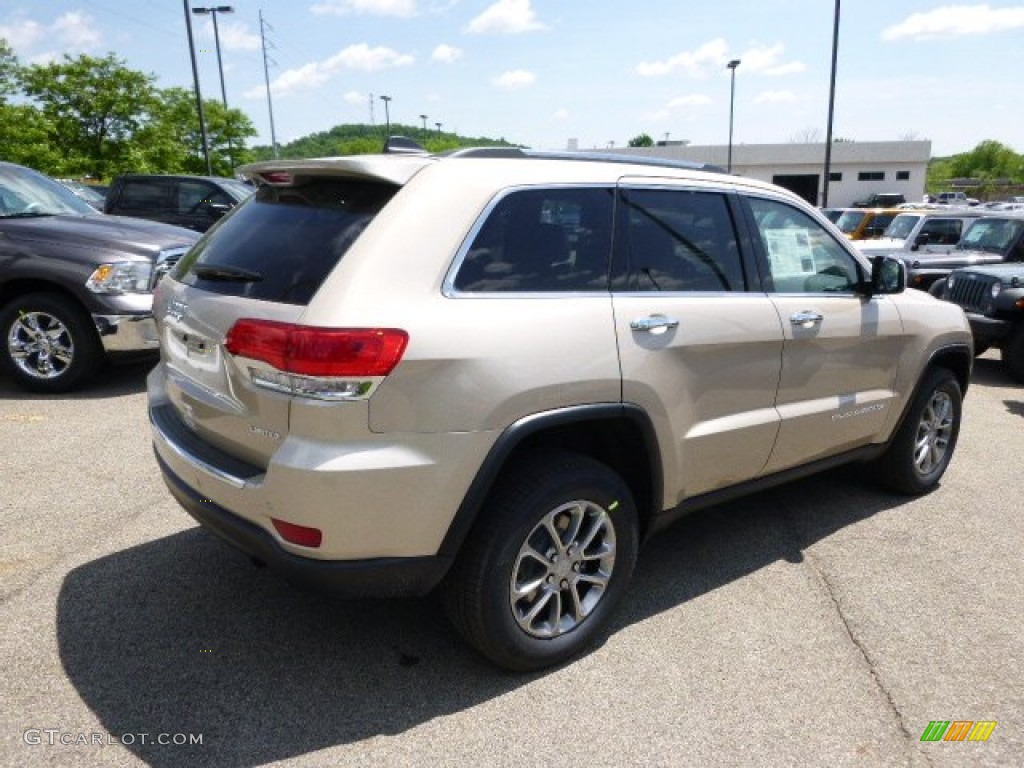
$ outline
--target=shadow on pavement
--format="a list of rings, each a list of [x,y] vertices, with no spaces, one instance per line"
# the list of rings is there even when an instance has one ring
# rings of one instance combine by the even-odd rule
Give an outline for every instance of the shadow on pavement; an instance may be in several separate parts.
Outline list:
[[[481,659],[453,633],[436,600],[340,601],[296,590],[266,569],[255,569],[245,557],[205,532],[193,529],[104,557],[73,570],[64,579],[57,606],[57,634],[62,663],[74,687],[111,734],[203,734],[202,746],[164,746],[136,743],[128,747],[151,766],[250,766],[383,735],[401,733],[436,718],[473,707],[544,676],[504,674]],[[865,486],[853,477],[864,468],[833,472],[689,516],[645,546],[633,583],[609,630],[612,634],[780,560],[801,562],[804,548],[838,530],[903,501]]]
[[[22,389],[7,375],[0,374],[0,400],[68,400],[101,399],[143,393],[146,388],[146,378],[158,361],[156,355],[146,355],[105,363],[88,383],[70,392],[55,394],[41,394],[29,392]]]

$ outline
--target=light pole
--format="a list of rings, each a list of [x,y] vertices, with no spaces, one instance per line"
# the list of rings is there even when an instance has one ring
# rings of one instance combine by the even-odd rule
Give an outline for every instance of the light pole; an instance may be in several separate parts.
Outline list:
[[[437,129],[438,134],[439,138],[441,136],[441,132],[442,124],[441,122],[435,122],[435,125]]]
[[[731,83],[730,92],[729,130],[727,164],[727,172],[731,174],[732,158],[733,136],[734,110],[735,80],[736,69],[742,61],[738,59],[733,59],[727,63],[727,67],[730,71]]]
[[[225,128],[227,128],[227,112],[228,106],[219,37],[219,30],[217,19],[217,13],[234,13],[233,6],[225,6],[197,7],[192,7],[192,13],[199,15],[211,15],[213,24],[220,83],[222,94],[222,102],[225,112]],[[233,150],[229,135],[228,140],[228,149],[229,161],[233,169]]]
[[[427,130],[427,123],[426,123],[428,116],[424,114],[421,114],[420,117],[421,118],[423,122],[423,127],[424,133],[426,136]]]
[[[827,123],[822,203],[822,207],[828,207],[828,194],[831,171],[831,153],[836,76],[839,28],[840,20],[840,0],[835,0],[833,39],[829,99]]]
[[[386,141],[390,136],[390,126],[389,103],[393,98],[387,95],[381,95],[380,98],[384,103],[385,109],[386,126],[385,139]]]
[[[183,5],[185,16],[191,63],[195,88],[202,145],[208,175],[212,175],[212,167],[207,137],[205,118],[196,59],[193,35],[189,10],[188,0],[183,0]]]

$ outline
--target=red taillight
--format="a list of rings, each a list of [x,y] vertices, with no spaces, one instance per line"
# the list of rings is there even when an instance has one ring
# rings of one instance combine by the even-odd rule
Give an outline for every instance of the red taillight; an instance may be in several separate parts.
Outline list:
[[[323,328],[255,319],[240,319],[229,330],[225,342],[226,349],[232,354],[266,362],[280,371],[310,376],[336,377],[355,376],[387,376],[401,359],[408,342],[408,334],[402,329],[345,329]]]
[[[299,525],[276,519],[270,518],[275,529],[282,538],[291,543],[312,548],[317,548],[321,545],[322,539],[322,532],[320,529]]]
[[[275,186],[286,185],[291,185],[294,181],[294,175],[288,172],[278,171],[268,171],[263,173],[259,174],[259,178],[265,183]]]

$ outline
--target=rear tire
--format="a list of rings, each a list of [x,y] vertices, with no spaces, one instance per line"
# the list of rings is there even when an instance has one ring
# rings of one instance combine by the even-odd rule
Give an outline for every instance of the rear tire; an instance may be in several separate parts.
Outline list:
[[[1017,326],[1012,332],[1002,350],[1001,356],[1004,364],[1012,377],[1019,383],[1024,383],[1024,322],[1018,321]]]
[[[559,453],[537,456],[514,467],[499,480],[440,592],[447,612],[459,633],[488,659],[512,671],[531,671],[558,664],[590,645],[622,595],[635,567],[638,545],[637,514],[630,490],[618,475],[606,466],[583,455]]]
[[[65,392],[82,383],[94,373],[103,359],[102,347],[90,317],[83,309],[67,298],[52,293],[35,293],[13,299],[0,310],[0,341],[0,364],[24,389],[41,393]]]
[[[886,451],[877,462],[881,480],[891,490],[910,495],[922,495],[932,490],[943,476],[953,455],[958,437],[962,413],[962,395],[960,385],[952,372],[944,368],[931,368],[924,376],[904,420]]]

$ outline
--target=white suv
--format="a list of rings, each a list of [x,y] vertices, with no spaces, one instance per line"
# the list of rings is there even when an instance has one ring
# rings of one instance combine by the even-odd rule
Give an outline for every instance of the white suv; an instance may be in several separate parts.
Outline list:
[[[519,671],[559,663],[590,643],[622,595],[645,537],[685,512],[842,462],[877,458],[877,473],[900,492],[923,493],[936,486],[953,454],[972,361],[971,334],[960,308],[904,289],[904,267],[895,259],[864,260],[814,209],[781,188],[689,166],[512,150],[465,150],[445,156],[405,154],[268,162],[245,169],[260,183],[257,193],[218,223],[159,286],[156,301],[163,358],[149,379],[149,405],[157,458],[171,492],[201,524],[292,578],[324,584],[346,594],[423,594],[440,586],[449,615],[467,640],[496,663]]]

